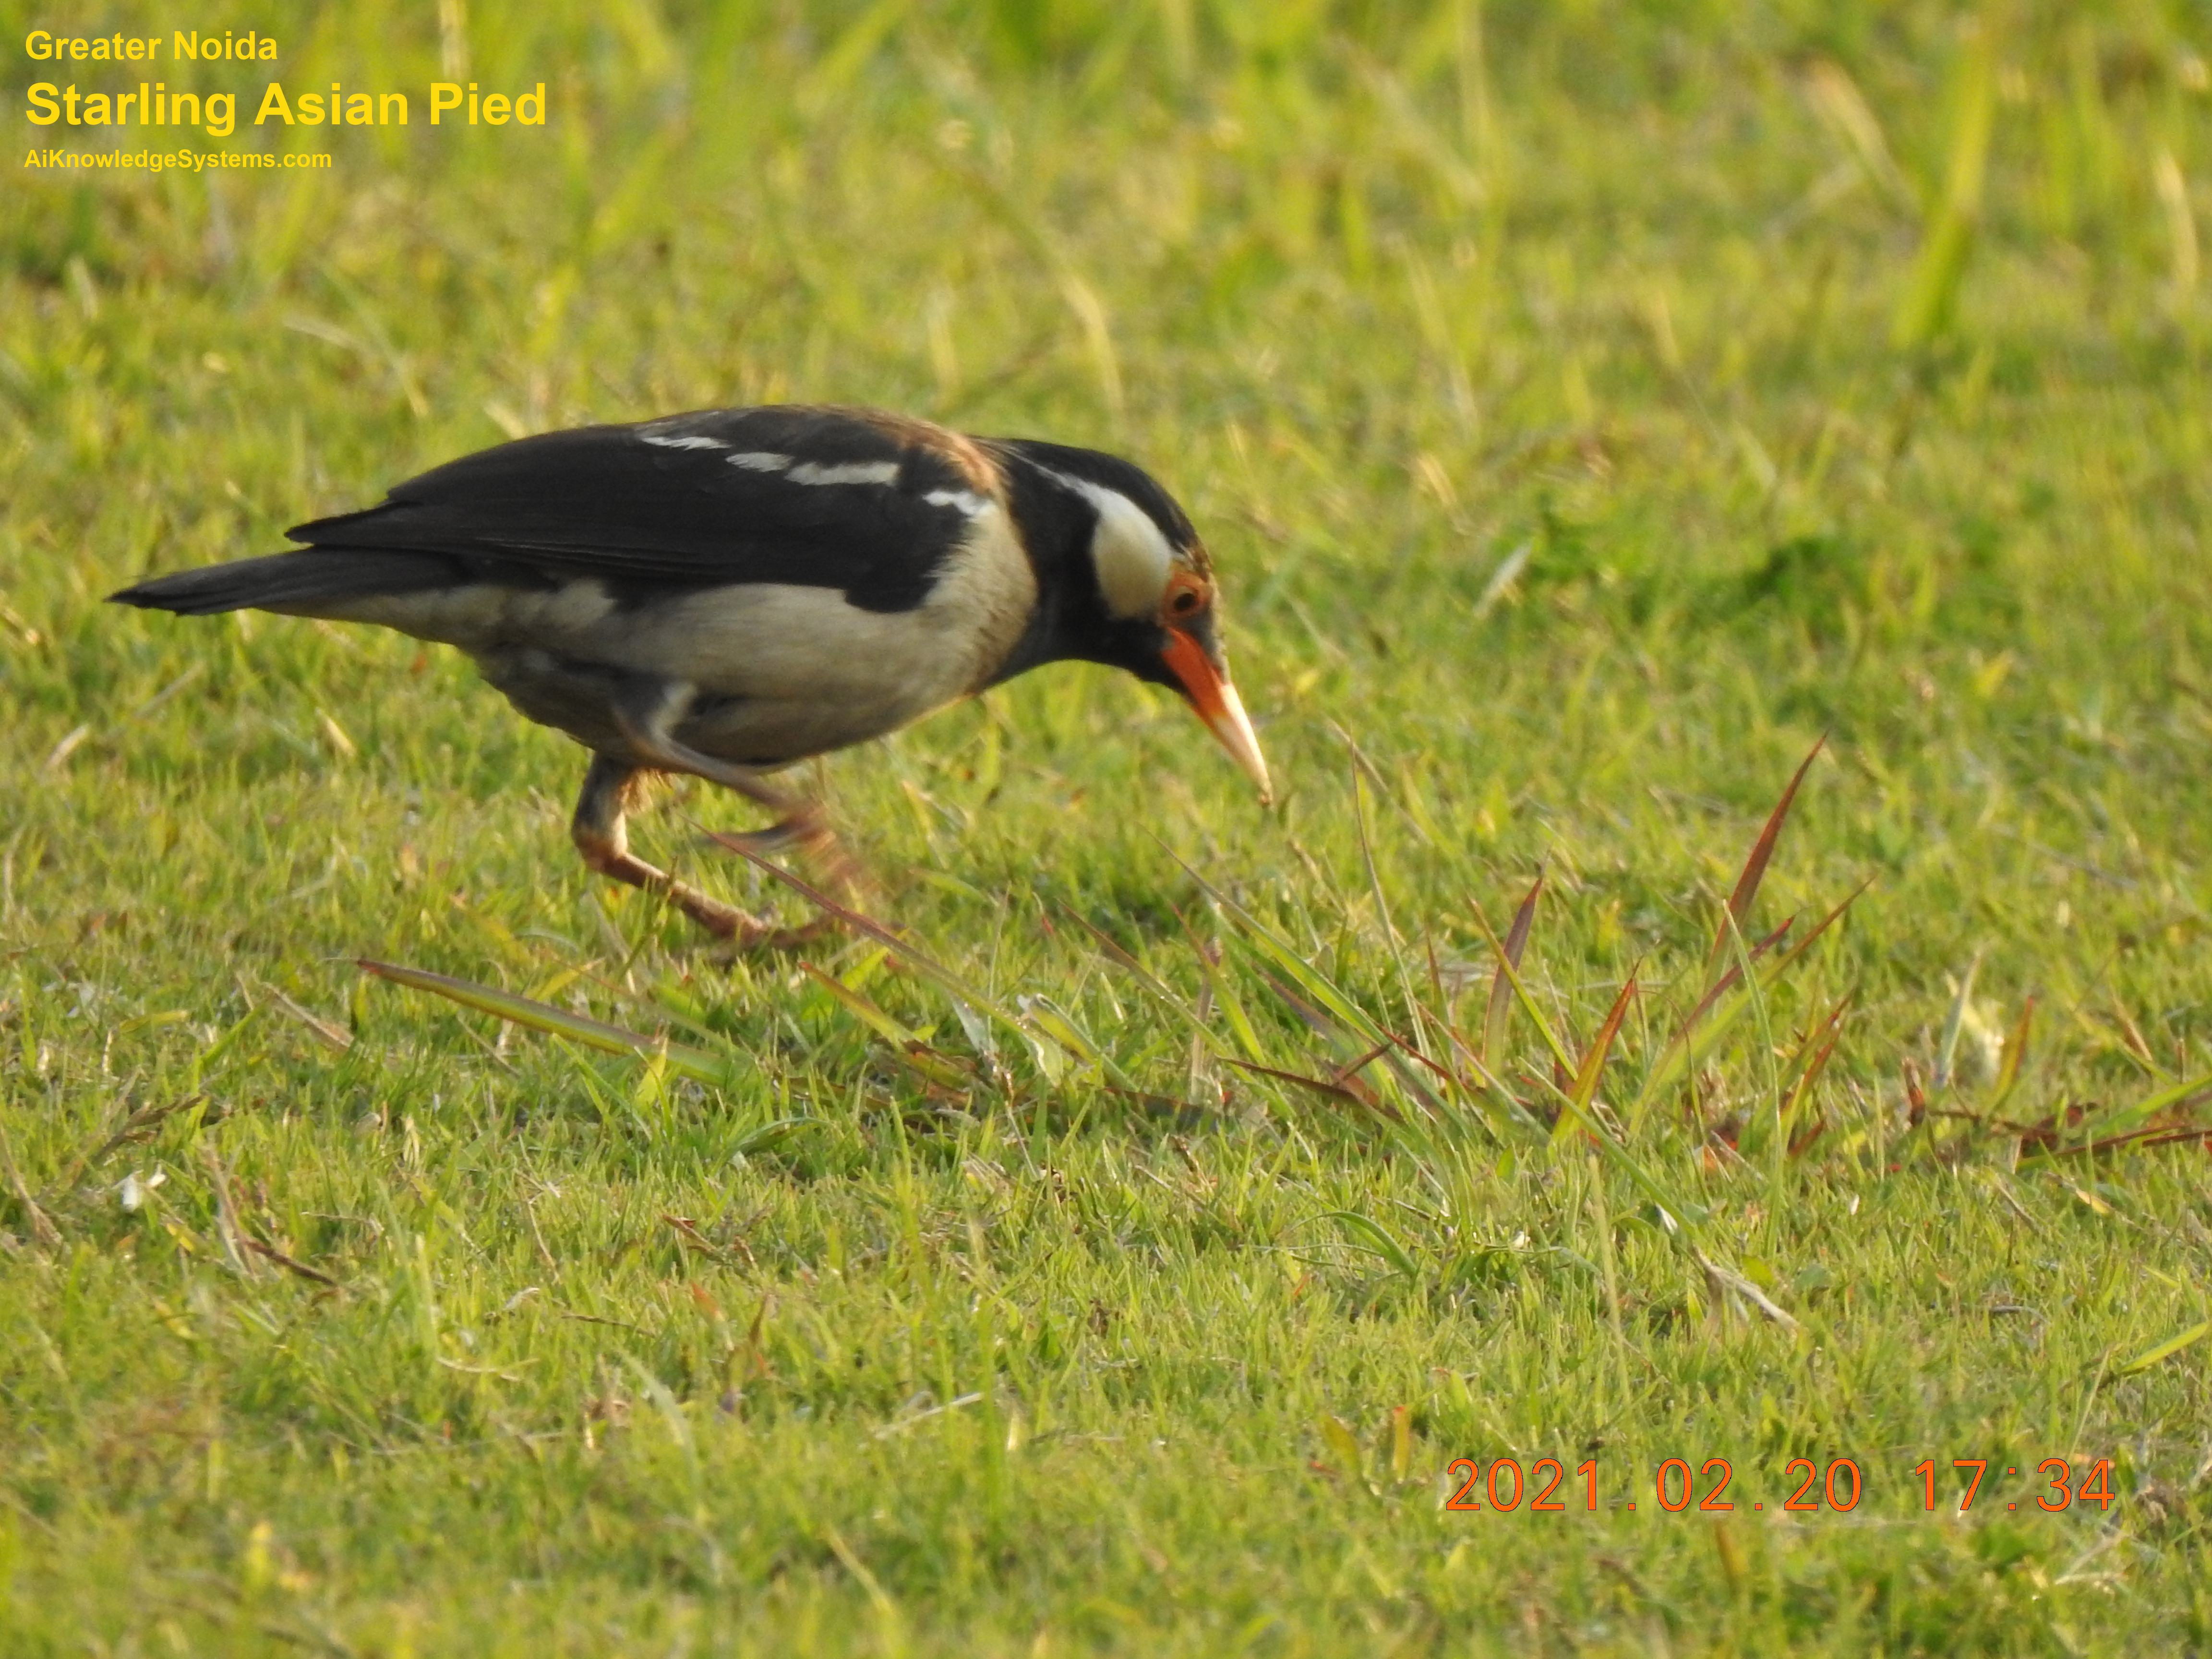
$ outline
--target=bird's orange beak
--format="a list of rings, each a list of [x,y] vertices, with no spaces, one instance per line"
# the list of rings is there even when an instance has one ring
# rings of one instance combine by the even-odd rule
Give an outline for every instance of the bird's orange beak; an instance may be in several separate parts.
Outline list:
[[[1164,662],[1187,692],[1198,714],[1257,787],[1263,805],[1272,802],[1272,788],[1267,764],[1249,720],[1233,684],[1194,636],[1181,629],[1169,628],[1169,643],[1162,653]]]

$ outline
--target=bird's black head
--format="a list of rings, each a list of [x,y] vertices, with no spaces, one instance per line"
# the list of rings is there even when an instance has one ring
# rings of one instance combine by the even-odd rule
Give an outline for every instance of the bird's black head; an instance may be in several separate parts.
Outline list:
[[[998,675],[1002,679],[1052,660],[1086,660],[1114,666],[1181,693],[1267,797],[1270,787],[1264,759],[1232,683],[1217,629],[1217,591],[1209,556],[1186,514],[1170,495],[1144,470],[1114,455],[1030,440],[990,442],[1007,476],[1011,508],[1036,569],[1041,598],[1032,628]]]

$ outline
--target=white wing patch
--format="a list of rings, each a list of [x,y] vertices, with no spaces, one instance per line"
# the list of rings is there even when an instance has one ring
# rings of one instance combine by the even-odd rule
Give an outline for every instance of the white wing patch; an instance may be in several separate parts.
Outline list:
[[[791,455],[770,452],[736,452],[726,457],[728,465],[764,473],[784,473],[790,482],[805,485],[885,485],[894,483],[899,476],[900,464],[891,461],[826,464],[795,461]]]
[[[1100,515],[1091,547],[1094,565],[1109,610],[1118,617],[1130,618],[1158,613],[1174,562],[1173,550],[1153,520],[1122,493],[1071,475],[1053,471],[1052,477],[1090,501]]]
[[[991,508],[995,504],[987,497],[965,490],[938,489],[927,492],[922,498],[927,503],[934,506],[955,507],[970,519],[975,518]]]
[[[891,461],[825,465],[805,462],[791,467],[787,476],[792,482],[811,485],[854,484],[880,485],[894,483],[899,476],[900,464]]]
[[[677,450],[718,450],[726,448],[727,445],[720,441],[702,435],[671,434],[642,430],[639,434],[642,441],[655,447]]]
[[[790,482],[804,485],[890,485],[896,483],[902,468],[897,461],[884,461],[828,464],[796,461],[793,456],[775,452],[743,451],[728,453],[724,459],[733,467],[768,474],[782,473]],[[712,438],[641,431],[641,441],[660,447],[684,451],[729,449],[727,443]],[[931,504],[956,506],[970,519],[976,516],[991,504],[986,498],[964,491],[938,490],[925,497]]]

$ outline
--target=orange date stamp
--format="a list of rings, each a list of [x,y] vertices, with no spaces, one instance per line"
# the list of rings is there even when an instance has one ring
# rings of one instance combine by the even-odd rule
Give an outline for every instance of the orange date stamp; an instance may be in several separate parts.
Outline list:
[[[1867,1493],[1868,1478],[1858,1460],[1842,1456],[1821,1463],[1802,1456],[1786,1461],[1779,1486],[1769,1495],[1754,1495],[1734,1486],[1737,1474],[1730,1460],[1716,1456],[1696,1466],[1682,1456],[1664,1459],[1651,1474],[1646,1491],[1657,1509],[1666,1514],[1764,1512],[1771,1496],[1779,1512],[1846,1514],[1857,1509]],[[1908,1470],[1906,1492],[1917,1498],[1924,1512],[1936,1513],[1941,1498],[1957,1498],[1948,1513],[1968,1514],[1980,1498],[1985,1511],[2002,1501],[2005,1510],[2039,1510],[2050,1514],[2093,1504],[2104,1512],[2117,1500],[2110,1458],[2074,1460],[2052,1457],[2032,1467],[2026,1491],[1999,1486],[2022,1474],[2022,1464],[2004,1464],[1999,1480],[1983,1491],[1993,1461],[1981,1458],[1952,1458],[1948,1479],[1932,1457]],[[1458,1512],[1595,1513],[1601,1507],[1638,1511],[1637,1494],[1601,1496],[1598,1460],[1589,1458],[1571,1470],[1558,1458],[1538,1458],[1525,1469],[1517,1459],[1477,1460],[1453,1459],[1446,1472],[1453,1487],[1443,1507]]]

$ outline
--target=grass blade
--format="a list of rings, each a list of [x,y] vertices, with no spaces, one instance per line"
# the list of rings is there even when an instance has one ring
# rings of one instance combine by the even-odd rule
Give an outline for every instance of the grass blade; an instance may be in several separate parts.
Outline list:
[[[408,988],[441,996],[460,1006],[601,1051],[647,1061],[665,1056],[669,1069],[696,1081],[726,1087],[737,1076],[736,1054],[726,1058],[657,1036],[649,1036],[511,993],[429,971],[363,958],[356,964],[368,973]]]
[[[1061,905],[1062,915],[1091,936],[1109,959],[1131,975],[1161,1006],[1188,1022],[1211,1047],[1213,1035],[1198,1017],[1194,1009],[1108,933],[1067,906]]]
[[[1029,1045],[1041,1069],[1055,1080],[1064,1067],[1064,1043],[1060,1036],[1044,1025],[1008,1010],[971,982],[878,921],[833,899],[809,882],[756,853],[737,838],[708,830],[708,838],[744,859],[856,933],[879,944],[914,971],[1013,1032]],[[1108,1060],[1094,1048],[1084,1057],[1099,1061],[1116,1082],[1127,1082]]]
[[[1752,1004],[1748,993],[1740,988],[1724,1002],[1721,1000],[1741,983],[1741,970],[1733,967],[1700,1002],[1648,1075],[1627,1116],[1632,1129],[1640,1123],[1652,1100],[1678,1080],[1714,1048]],[[1872,884],[1870,878],[1828,913],[1812,930],[1777,959],[1759,976],[1765,988],[1771,988]],[[1794,921],[1794,918],[1750,949],[1749,958],[1754,963],[1780,941]]]
[[[892,929],[829,896],[807,881],[761,855],[735,837],[708,830],[708,838],[743,858],[854,932],[878,943],[915,972],[1025,1036],[1020,1020],[959,975],[933,958]]]
[[[1588,1123],[1589,1109],[1595,1097],[1608,1054],[1638,987],[1636,974],[1632,969],[1583,1058],[1571,1090],[1573,1114],[1563,1114],[1553,1133],[1555,1141],[1563,1138],[1575,1122]]]
[[[1322,1218],[1334,1220],[1367,1243],[1353,1246],[1374,1253],[1409,1281],[1418,1279],[1419,1271],[1409,1253],[1385,1228],[1368,1216],[1354,1211],[1340,1210],[1323,1212]]]
[[[1709,979],[1729,951],[1729,918],[1736,930],[1748,934],[1747,920],[1800,787],[1826,741],[1825,732],[1802,761],[1778,801],[1751,850],[1728,902],[1729,919],[1724,919],[1717,933],[1709,957],[1708,975]]]
[[[2128,1376],[2147,1370],[2212,1334],[2212,1320],[2200,1322],[2116,1368],[2114,1376]]]
[[[1998,33],[1992,17],[1984,17],[1966,42],[1952,88],[1952,122],[1944,182],[1926,220],[1922,245],[1893,320],[1892,342],[1902,350],[1918,353],[1950,328],[1980,216],[1984,179],[1996,108]]]
[[[1839,1044],[1842,1023],[1852,999],[1846,994],[1823,1023],[1808,1034],[1800,1051],[1801,1066],[1778,1115],[1778,1128],[1788,1158],[1796,1158],[1817,1139],[1818,1127],[1801,1140],[1795,1127],[1802,1106]]]
[[[1514,995],[1548,1048],[1560,1074],[1571,1078],[1578,1068],[1576,1061],[1553,1031],[1519,973],[1517,963],[1498,939],[1478,904],[1471,905],[1477,923],[1498,958],[1499,973],[1505,978]]]
[[[1494,975],[1486,1008],[1480,1056],[1486,1066],[1491,1065],[1492,1056],[1501,1052],[1514,991],[1503,965]],[[1540,867],[1534,881],[1516,911],[1505,941],[1503,956],[1517,969],[1525,949],[1546,878]]]
[[[1856,902],[1873,884],[1873,877],[1868,877],[1795,945],[1790,946],[1775,965],[1775,972],[1778,974],[1795,964],[1830,927],[1844,915]],[[1778,930],[1774,937],[1778,939],[1784,930]]]
[[[2027,1052],[2036,1003],[2034,995],[2027,997],[2020,1016],[2007,1040],[2000,1069],[1987,1109],[1993,1114],[2003,1107],[2017,1085]]]
[[[1345,1101],[1395,1121],[1401,1116],[1391,1108],[1344,1085],[1224,1055],[1222,1062],[1238,1070],[1295,1085],[1331,1098]]]
[[[1577,1107],[1587,1107],[1594,1097],[1609,1050],[1620,1027],[1629,1005],[1638,989],[1636,973],[1632,969],[1583,1060],[1571,1093]]]
[[[2171,1086],[2110,1115],[2094,1124],[2100,1144],[2123,1139],[2167,1111],[2177,1110],[2197,1103],[2200,1098],[2212,1098],[2212,1073],[2207,1073]]]
[[[1356,765],[1353,773],[1355,818],[1362,855],[1376,908],[1382,938],[1395,969],[1409,1018],[1419,1004],[1412,978],[1393,919],[1385,890],[1373,854],[1367,818],[1365,791],[1359,769]],[[1420,1033],[1418,1019],[1413,1027],[1417,1038]]]
[[[1382,1042],[1386,1035],[1378,1023],[1359,1008],[1355,1000],[1305,960],[1294,948],[1229,896],[1215,888],[1170,848],[1170,854],[1220,910],[1237,923],[1241,935],[1327,1012],[1358,1035],[1362,1042]]]
[[[901,1060],[927,1082],[946,1089],[963,1089],[975,1083],[974,1076],[951,1057],[942,1054],[862,993],[811,963],[801,963],[800,970],[873,1031],[890,1043]]]
[[[1956,1050],[1984,954],[1982,948],[1976,949],[1948,1009],[1940,1039],[1933,1082],[1938,1092],[1948,1090],[1954,1078]]]

